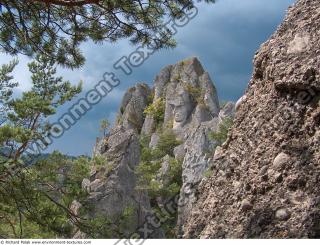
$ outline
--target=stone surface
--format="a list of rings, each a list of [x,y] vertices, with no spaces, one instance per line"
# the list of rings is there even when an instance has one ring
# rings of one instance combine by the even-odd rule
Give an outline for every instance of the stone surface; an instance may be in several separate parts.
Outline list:
[[[184,204],[179,206],[178,211],[178,225],[179,233],[183,234],[183,225],[189,214],[195,200],[195,195],[197,187],[203,178],[205,173],[212,164],[213,152],[211,152],[213,148],[214,142],[209,139],[209,131],[216,131],[221,120],[226,117],[233,117],[235,112],[234,103],[228,102],[224,108],[220,111],[218,96],[216,89],[209,75],[203,68],[201,64],[197,58],[193,57],[182,61],[174,65],[170,65],[161,70],[160,74],[155,78],[154,87],[155,94],[153,102],[161,98],[165,101],[165,106],[163,128],[173,130],[182,142],[182,144],[174,149],[174,155],[176,159],[182,161],[182,176],[183,184],[180,193],[179,202]],[[158,139],[155,133],[154,123],[150,118],[146,118],[142,132],[151,135],[150,147],[155,147]],[[162,173],[165,165],[166,161],[163,161]]]
[[[236,106],[237,110],[234,124],[227,141],[223,146],[218,158],[214,159],[212,176],[200,184],[197,191],[196,202],[184,226],[184,238],[301,238],[305,237],[314,238],[320,238],[320,188],[318,188],[320,177],[320,146],[318,133],[320,124],[320,106],[319,102],[320,88],[319,60],[320,41],[319,37],[320,23],[320,2],[316,0],[298,0],[296,4],[290,8],[284,21],[268,41],[261,46],[254,59],[254,72],[245,95]],[[244,212],[240,203],[245,199],[250,200],[252,208]],[[260,175],[261,169],[266,166],[269,168]],[[281,168],[274,168],[274,160]]]
[[[275,214],[275,217],[280,220],[287,220],[290,216],[289,212],[285,209],[283,208],[279,209],[278,209]]]
[[[235,105],[229,101],[220,112],[217,92],[208,74],[203,68],[198,59],[193,57],[162,69],[155,79],[152,90],[144,84],[138,84],[126,92],[123,98],[116,125],[110,131],[110,135],[102,139],[98,139],[94,151],[94,156],[100,156],[106,159],[105,166],[93,170],[90,177],[90,183],[85,179],[84,188],[90,187],[89,200],[95,207],[91,217],[101,214],[117,218],[127,205],[134,205],[137,215],[135,222],[127,232],[131,232],[141,224],[146,216],[150,211],[150,202],[146,193],[135,191],[136,179],[134,171],[140,160],[140,146],[138,142],[139,135],[150,135],[149,147],[155,149],[158,143],[160,131],[171,129],[182,143],[173,149],[174,158],[182,162],[182,178],[183,184],[181,188],[179,202],[185,204],[178,207],[178,229],[181,236],[183,232],[183,226],[194,204],[197,187],[204,177],[205,173],[212,165],[214,142],[209,138],[209,133],[218,129],[219,124],[225,117],[234,117]],[[163,124],[157,125],[152,115],[144,115],[143,111],[150,103],[154,103],[161,98],[165,103]],[[161,160],[161,168],[157,176],[160,184],[165,186],[171,178],[168,174],[170,167],[170,157],[166,156]],[[159,206],[163,206],[167,201],[158,197],[157,201]],[[153,237],[163,237],[161,229]],[[153,94],[153,100],[149,101]]]
[[[167,154],[162,160],[161,167],[158,175],[158,179],[162,186],[163,185],[167,185],[168,178],[168,174],[170,170],[170,158]]]
[[[79,214],[79,210],[82,206],[81,203],[77,202],[79,201],[74,200],[71,204],[69,209],[70,209],[71,212],[76,216],[80,215]]]
[[[290,156],[282,152],[281,153],[277,155],[278,156],[274,159],[273,163],[273,166],[274,168],[280,170],[278,169],[283,169],[284,167],[290,163]]]
[[[145,108],[148,103],[148,98],[151,93],[151,91],[147,84],[140,83],[135,86],[129,89],[124,96],[120,107],[120,111],[118,115],[118,120],[117,124],[123,126],[127,129],[135,129],[139,133],[144,123],[144,116],[143,112]]]
[[[235,105],[235,109],[237,112],[245,101],[246,99],[246,95],[242,96],[236,103]]]
[[[82,185],[82,189],[88,191],[86,192],[90,192],[90,185],[91,183],[89,179],[85,178],[86,179],[83,179],[82,183],[81,187]]]
[[[227,102],[224,107],[220,110],[219,115],[219,117],[220,121],[221,121],[226,118],[234,118],[235,114],[235,107],[236,107],[235,103],[231,102]]]
[[[186,136],[186,140],[184,144],[184,148],[186,151],[182,166],[182,176],[183,184],[180,192],[180,196],[179,203],[183,203],[183,205],[180,205],[178,209],[178,226],[181,235],[183,232],[183,225],[185,221],[188,217],[190,213],[192,207],[196,199],[195,196],[198,184],[199,184],[204,176],[204,173],[208,170],[212,163],[212,153],[208,153],[213,149],[213,142],[209,138],[209,131],[216,131],[218,126],[218,118],[214,118],[214,119],[208,122],[203,123],[197,127],[190,130],[190,132]]]
[[[183,144],[181,145],[180,145],[176,147],[175,147],[173,152],[176,160],[180,160],[180,161],[184,159],[186,153],[186,149],[185,149]]]
[[[241,203],[241,209],[242,211],[246,211],[251,210],[253,206],[250,201],[249,201],[246,199],[244,199]]]
[[[164,121],[164,125],[173,124],[173,128],[178,131],[183,129],[185,125],[194,122],[199,124],[203,121],[210,121],[219,114],[219,103],[216,90],[207,72],[206,73],[197,58],[191,58],[166,67],[161,71],[159,76],[156,77],[154,86],[155,94],[154,101],[161,97],[165,99],[166,103]]]
[[[159,139],[159,135],[157,133],[153,133],[151,137],[151,139],[149,145],[150,148],[155,148],[158,143]]]
[[[150,135],[153,131],[155,128],[155,123],[153,117],[149,115],[147,115],[144,121],[142,128],[141,133],[148,135]]]
[[[109,136],[104,140],[105,144],[104,147],[105,151],[99,151],[99,156],[105,158],[106,164],[93,172],[91,180],[85,179],[83,182],[83,188],[89,187],[90,191],[88,200],[94,208],[90,212],[89,216],[92,218],[103,215],[108,217],[117,222],[126,208],[134,208],[133,217],[130,224],[127,229],[125,236],[129,236],[138,230],[143,225],[146,220],[147,215],[151,213],[150,203],[146,193],[135,189],[136,184],[135,167],[140,163],[140,147],[136,131],[136,129],[129,129],[124,126],[119,125],[113,128]],[[156,229],[152,237],[163,237],[162,230]]]

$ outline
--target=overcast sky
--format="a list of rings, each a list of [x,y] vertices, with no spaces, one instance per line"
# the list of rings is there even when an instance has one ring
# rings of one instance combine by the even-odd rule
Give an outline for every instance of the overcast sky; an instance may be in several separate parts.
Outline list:
[[[59,70],[59,74],[73,83],[84,80],[84,91],[90,90],[101,79],[104,72],[115,72],[121,81],[121,85],[105,98],[89,112],[74,126],[50,147],[49,151],[56,149],[70,155],[90,155],[96,138],[99,134],[99,120],[106,118],[113,122],[123,94],[131,86],[138,82],[145,82],[152,85],[154,78],[161,68],[192,56],[197,56],[213,80],[217,88],[220,100],[231,100],[235,101],[244,93],[252,72],[252,60],[255,53],[263,42],[267,40],[281,22],[289,5],[293,4],[295,0],[218,0],[216,4],[211,5],[199,4],[199,15],[186,26],[180,29],[175,37],[178,43],[177,49],[169,50],[162,50],[157,52],[129,76],[113,69],[113,63],[123,56],[131,53],[136,48],[124,40],[115,44],[95,45],[91,43],[84,44],[82,48],[87,60],[85,65],[80,70]],[[24,91],[31,87],[26,66],[29,58],[19,57],[20,63],[15,72],[15,78],[20,83],[19,92]],[[12,57],[1,54],[0,59],[0,64],[8,62]],[[72,102],[60,109],[57,117],[65,112],[72,104]]]

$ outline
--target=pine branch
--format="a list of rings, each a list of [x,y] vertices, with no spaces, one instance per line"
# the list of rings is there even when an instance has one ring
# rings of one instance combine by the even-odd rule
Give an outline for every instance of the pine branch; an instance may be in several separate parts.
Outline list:
[[[30,0],[34,2],[39,2],[44,3],[50,5],[55,5],[71,7],[82,6],[90,4],[95,4],[99,2],[99,0]]]

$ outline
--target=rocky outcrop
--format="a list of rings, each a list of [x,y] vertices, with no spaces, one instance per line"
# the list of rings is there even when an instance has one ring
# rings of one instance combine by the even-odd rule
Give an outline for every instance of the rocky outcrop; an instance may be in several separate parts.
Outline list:
[[[217,92],[208,74],[203,68],[197,58],[191,58],[163,68],[155,80],[153,90],[145,84],[138,84],[126,92],[123,98],[115,126],[106,137],[97,140],[93,155],[103,159],[103,165],[93,168],[90,178],[83,180],[83,188],[89,192],[89,201],[94,208],[89,215],[94,218],[100,215],[108,217],[116,221],[128,206],[134,209],[134,221],[126,230],[128,235],[142,225],[148,214],[152,213],[149,199],[146,192],[137,190],[137,178],[135,170],[140,161],[141,151],[138,138],[146,135],[150,136],[149,148],[156,149],[160,139],[159,134],[167,130],[172,130],[181,143],[181,144],[173,149],[174,158],[182,164],[182,186],[180,191],[177,224],[180,235],[183,234],[183,225],[188,217],[195,200],[195,193],[198,185],[211,165],[213,157],[213,150],[216,142],[209,137],[209,132],[216,131],[225,118],[234,116],[235,107],[234,103],[229,102],[220,110]],[[157,174],[157,179],[163,187],[170,182],[170,163],[173,156],[166,155],[161,159],[162,165]],[[160,198],[156,199],[161,208],[170,198]],[[163,237],[162,229],[157,229],[152,237]],[[145,109],[154,106],[152,110]]]
[[[191,58],[172,65],[165,67],[155,79],[154,86],[154,98],[152,103],[156,103],[161,98],[165,103],[165,108],[162,129],[172,129],[180,140],[182,144],[174,149],[174,154],[176,159],[182,161],[182,186],[180,192],[177,223],[179,234],[183,234],[183,225],[190,212],[195,200],[194,196],[197,186],[212,163],[212,152],[215,142],[209,138],[209,132],[216,131],[224,118],[234,116],[234,104],[229,101],[220,112],[219,102],[217,92],[208,73],[205,71],[197,58]],[[151,135],[150,148],[156,147],[158,138],[155,119],[151,116],[147,115],[146,119],[142,128],[142,134],[147,134]],[[168,161],[164,158],[162,170],[167,169]]]
[[[149,102],[151,94],[151,91],[148,85],[144,83],[138,83],[133,87],[129,88],[127,92],[123,96],[119,111],[115,125],[114,130],[112,129],[110,133],[114,134],[120,126],[121,127],[128,130],[131,129],[138,135],[143,125],[144,119],[144,110]],[[97,140],[93,150],[93,156],[101,155],[107,151],[107,146],[106,142],[109,136],[101,139],[97,137]]]
[[[178,214],[178,223],[179,231],[180,235],[183,234],[183,225],[190,213],[193,205],[195,201],[195,195],[197,186],[203,178],[204,174],[209,168],[212,163],[212,156],[213,142],[209,138],[209,131],[216,131],[218,123],[218,118],[214,118],[212,121],[206,122],[191,130],[190,131],[184,144],[184,148],[186,152],[185,156],[183,160],[182,169],[182,176],[183,184],[180,193],[179,207]]]
[[[128,90],[123,97],[118,118],[117,125],[123,125],[124,128],[129,129],[135,129],[139,133],[144,123],[144,112],[143,114],[145,108],[148,104],[151,96],[151,91],[147,84],[141,83],[133,87]]]
[[[83,186],[89,193],[88,202],[93,208],[89,213],[89,217],[94,218],[99,217],[107,217],[113,221],[116,227],[125,210],[130,209],[132,213],[130,220],[124,229],[124,235],[128,237],[137,231],[139,227],[143,227],[146,217],[151,211],[149,200],[146,192],[135,190],[136,178],[134,170],[139,163],[140,159],[140,147],[137,135],[134,129],[128,129],[122,126],[117,126],[112,131],[110,135],[104,141],[103,150],[100,151],[100,158],[104,159],[104,163],[100,166],[95,166],[91,172],[90,179],[83,179]],[[162,232],[152,234],[157,237],[163,237]]]
[[[226,143],[216,152],[212,166],[212,176],[207,180],[202,182],[198,188],[195,205],[185,225],[184,238],[287,238],[292,237],[301,238],[305,237],[320,238],[320,191],[318,187],[320,179],[320,106],[319,102],[320,88],[320,61],[319,57],[320,43],[319,35],[320,25],[320,2],[316,0],[298,0],[296,4],[289,9],[286,19],[271,38],[263,44],[254,59],[254,72],[245,95],[237,102],[235,123]]]
[[[219,130],[219,126],[224,123],[224,119],[228,118],[233,119],[235,111],[235,104],[229,101],[222,109],[222,110],[208,121],[202,121],[197,118],[198,126],[189,125],[190,128],[184,130],[185,134],[185,140],[183,147],[186,153],[185,153],[182,166],[182,176],[183,184],[180,193],[178,216],[178,227],[180,237],[184,232],[184,225],[196,201],[196,194],[198,185],[203,179],[214,163],[214,159],[213,156],[218,148],[214,140],[210,138],[210,132],[215,132]]]
[[[155,79],[154,84],[154,96],[153,103],[162,98],[165,102],[165,110],[163,126],[169,128],[173,128],[177,133],[182,132],[181,136],[183,137],[185,126],[198,125],[205,121],[209,121],[219,115],[219,103],[216,90],[207,72],[206,73],[197,58],[192,58],[180,62],[177,64],[168,66],[163,69]],[[155,130],[155,123],[153,118],[149,114],[147,116],[142,129],[142,134],[152,134]]]
[[[92,208],[88,215],[92,219],[98,217],[106,217],[114,224],[115,230],[119,229],[121,217],[128,208],[132,213],[129,221],[125,224],[121,224],[121,231],[126,238],[137,232],[143,226],[146,221],[146,217],[151,214],[151,209],[149,199],[147,193],[143,191],[135,190],[137,178],[135,174],[135,169],[140,161],[140,146],[138,136],[142,126],[144,117],[143,112],[146,106],[150,90],[146,84],[137,84],[136,86],[129,89],[124,96],[121,105],[118,118],[116,124],[110,131],[108,135],[102,139],[98,139],[93,151],[93,157],[101,160],[100,164],[94,166],[88,179],[84,179],[82,183],[82,188],[88,191],[89,196],[87,202]],[[146,237],[142,234],[144,238],[156,237],[159,238],[163,237],[161,230],[156,227],[153,233]],[[78,232],[75,237],[85,237],[85,235]],[[116,237],[116,233],[112,235]]]

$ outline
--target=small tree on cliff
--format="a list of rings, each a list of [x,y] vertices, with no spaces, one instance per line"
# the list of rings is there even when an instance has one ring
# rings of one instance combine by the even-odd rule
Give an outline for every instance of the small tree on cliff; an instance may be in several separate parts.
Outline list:
[[[102,121],[101,119],[100,126],[100,132],[102,132],[104,137],[106,137],[109,131],[110,125],[109,121],[107,119],[103,119]]]

